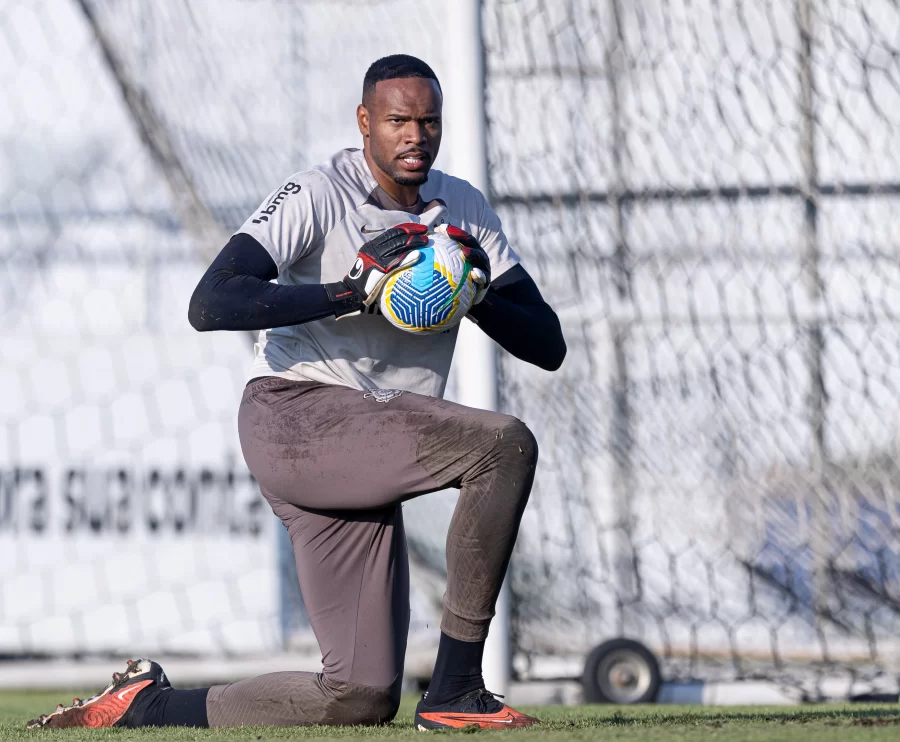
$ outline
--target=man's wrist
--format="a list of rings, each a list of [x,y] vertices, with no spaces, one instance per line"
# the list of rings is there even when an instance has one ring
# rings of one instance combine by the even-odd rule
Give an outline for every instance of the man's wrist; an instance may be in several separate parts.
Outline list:
[[[487,291],[479,303],[472,306],[468,312],[468,316],[477,323],[481,319],[493,313],[497,307],[496,303],[498,299],[502,302],[502,297],[499,297],[490,291]]]
[[[323,284],[333,309],[335,316],[339,318],[346,315],[360,312],[362,308],[363,304],[361,297],[357,290],[343,281]]]

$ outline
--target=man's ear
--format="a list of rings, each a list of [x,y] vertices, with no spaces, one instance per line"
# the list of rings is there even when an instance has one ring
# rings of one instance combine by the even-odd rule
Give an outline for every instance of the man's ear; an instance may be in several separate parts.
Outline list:
[[[369,113],[366,107],[362,104],[359,104],[357,110],[357,121],[359,130],[363,137],[369,137],[369,124],[370,122]]]

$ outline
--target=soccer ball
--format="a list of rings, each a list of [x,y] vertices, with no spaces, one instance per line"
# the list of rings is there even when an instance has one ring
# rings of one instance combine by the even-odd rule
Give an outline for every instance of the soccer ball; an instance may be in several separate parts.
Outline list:
[[[466,260],[463,252],[458,243],[441,231],[430,232],[428,245],[419,249],[421,256],[417,262],[391,275],[384,286],[379,300],[382,314],[395,326],[407,332],[423,334],[442,332],[459,324],[473,304],[478,287],[472,274],[472,267]]]

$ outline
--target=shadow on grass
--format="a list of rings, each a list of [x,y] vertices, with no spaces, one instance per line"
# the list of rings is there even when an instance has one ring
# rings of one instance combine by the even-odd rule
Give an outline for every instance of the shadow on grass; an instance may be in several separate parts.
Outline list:
[[[761,723],[796,724],[824,723],[828,725],[872,726],[900,726],[900,706],[893,704],[883,708],[816,710],[776,713],[729,712],[701,713],[688,712],[675,714],[653,713],[642,716],[628,716],[624,711],[617,711],[610,715],[556,723],[562,728],[582,727],[649,726],[706,726],[717,727],[733,724]],[[557,726],[551,721],[546,726],[551,727]]]

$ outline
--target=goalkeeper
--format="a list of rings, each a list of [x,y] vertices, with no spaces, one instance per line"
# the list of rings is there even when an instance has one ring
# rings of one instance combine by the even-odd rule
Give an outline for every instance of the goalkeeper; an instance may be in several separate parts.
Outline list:
[[[379,724],[392,720],[398,708],[409,619],[409,575],[401,502],[448,486],[461,489],[446,543],[448,575],[438,653],[431,683],[415,712],[418,729],[527,726],[537,721],[507,706],[484,688],[481,667],[485,639],[534,478],[538,447],[530,430],[515,417],[465,407],[442,400],[458,329],[422,337],[396,330],[368,304],[390,272],[412,261],[430,231],[441,225],[461,246],[475,269],[483,298],[467,315],[490,337],[515,357],[550,371],[559,368],[567,351],[557,318],[507,242],[499,219],[482,194],[468,183],[431,169],[440,145],[442,94],[437,78],[424,62],[402,54],[380,59],[367,70],[357,117],[364,148],[342,150],[322,165],[296,175],[273,192],[224,247],[201,280],[191,300],[188,319],[197,330],[261,330],[250,375],[239,410],[239,433],[244,456],[263,494],[290,534],[304,601],[324,658],[322,673],[281,672],[203,689],[173,690],[157,662],[134,660],[102,693],[30,723],[45,727]]]

